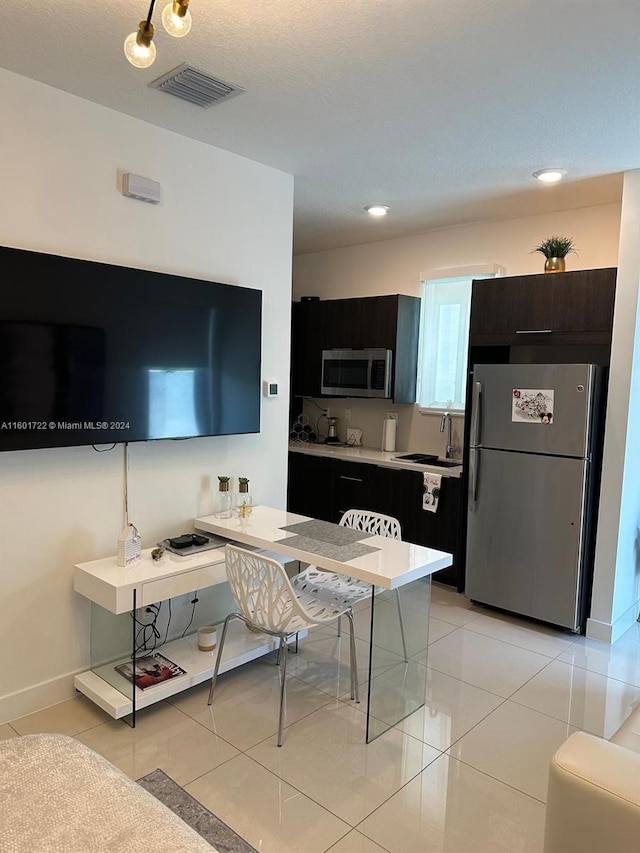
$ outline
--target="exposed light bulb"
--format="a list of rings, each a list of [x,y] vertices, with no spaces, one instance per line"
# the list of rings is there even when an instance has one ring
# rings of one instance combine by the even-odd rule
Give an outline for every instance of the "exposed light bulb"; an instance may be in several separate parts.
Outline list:
[[[389,209],[388,205],[375,204],[364,207],[366,211],[370,216],[377,217],[382,217],[388,214]]]
[[[162,21],[164,28],[168,34],[174,37],[179,38],[186,36],[190,31],[192,24],[192,18],[188,8],[188,0],[174,0],[163,9],[162,16]]]
[[[544,168],[546,169],[539,170],[533,173],[533,176],[540,181],[546,183],[555,183],[560,181],[567,173],[567,171],[563,169],[551,168]]]
[[[127,59],[131,64],[138,68],[145,68],[150,66],[155,61],[156,55],[156,49],[153,39],[154,29],[152,24],[147,25],[146,21],[141,21],[137,31],[131,34],[125,39],[124,46],[124,52]]]

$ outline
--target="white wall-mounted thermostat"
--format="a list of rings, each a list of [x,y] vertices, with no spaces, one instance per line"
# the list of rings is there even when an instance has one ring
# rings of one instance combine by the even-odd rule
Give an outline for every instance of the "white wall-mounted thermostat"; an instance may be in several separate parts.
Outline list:
[[[124,173],[122,177],[122,195],[152,204],[159,204],[161,201],[161,184],[154,180],[130,173]]]
[[[264,395],[267,397],[274,397],[278,395],[279,391],[278,382],[274,380],[264,380]]]

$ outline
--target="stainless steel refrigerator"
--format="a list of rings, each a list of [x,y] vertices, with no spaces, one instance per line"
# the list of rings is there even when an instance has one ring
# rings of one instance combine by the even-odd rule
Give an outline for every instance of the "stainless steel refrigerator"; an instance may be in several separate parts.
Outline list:
[[[597,364],[500,364],[474,366],[472,381],[472,402],[469,449],[467,540],[465,593],[470,599],[576,631],[583,630],[590,573],[596,466],[594,462],[602,379]]]

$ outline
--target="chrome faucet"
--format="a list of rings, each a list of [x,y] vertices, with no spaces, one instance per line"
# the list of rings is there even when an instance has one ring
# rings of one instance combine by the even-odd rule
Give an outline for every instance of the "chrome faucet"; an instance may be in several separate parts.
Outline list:
[[[440,427],[440,432],[444,432],[447,427],[447,442],[445,456],[446,460],[452,458],[454,448],[452,444],[452,419],[449,412],[446,412],[442,415]]]

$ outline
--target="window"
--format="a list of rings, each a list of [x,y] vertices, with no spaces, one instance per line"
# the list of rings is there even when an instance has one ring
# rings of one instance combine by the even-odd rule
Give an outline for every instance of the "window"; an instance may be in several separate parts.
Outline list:
[[[418,371],[418,403],[421,408],[455,411],[464,411],[465,403],[467,358],[472,280],[505,273],[501,268],[494,266],[494,272],[470,272],[463,275],[434,279],[423,280],[420,331],[420,345]]]

